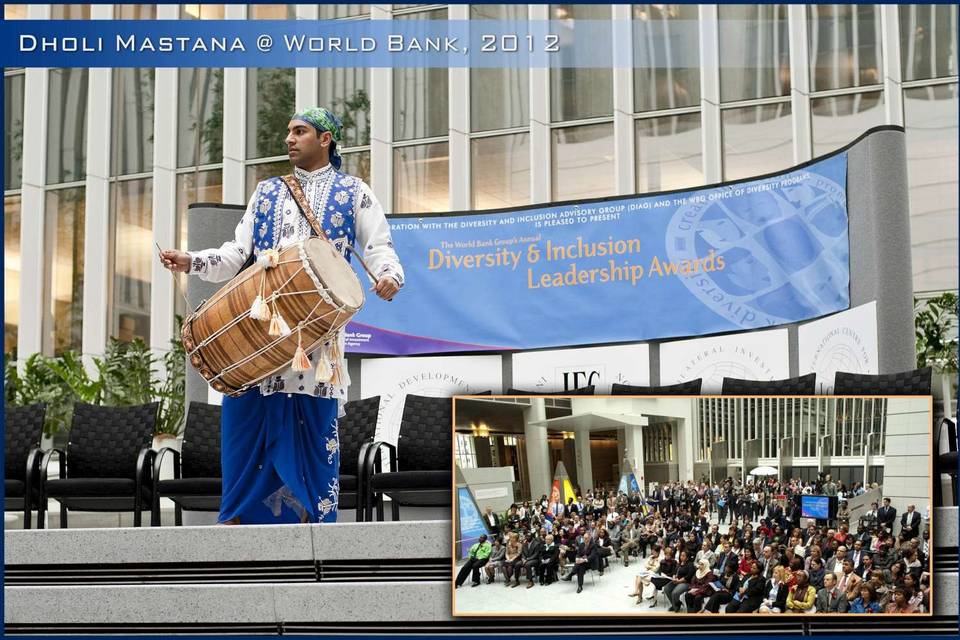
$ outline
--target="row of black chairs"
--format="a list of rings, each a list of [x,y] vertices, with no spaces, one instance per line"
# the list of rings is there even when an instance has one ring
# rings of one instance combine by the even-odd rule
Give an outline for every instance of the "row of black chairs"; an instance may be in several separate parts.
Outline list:
[[[43,451],[39,448],[46,408],[43,404],[7,408],[5,414],[5,510],[23,511],[24,528],[32,528],[33,510],[37,510],[38,528],[45,527],[48,500],[53,498],[60,503],[60,528],[67,528],[69,510],[101,512],[134,512],[134,526],[142,526],[142,512],[149,510],[151,526],[161,525],[160,499],[166,497],[175,503],[175,525],[182,526],[182,510],[219,511],[222,488],[220,406],[193,402],[189,405],[181,450],[165,447],[155,450],[150,446],[159,408],[156,403],[122,408],[76,403],[67,447]],[[392,514],[398,517],[399,500],[409,499],[411,504],[449,505],[452,407],[451,399],[407,396],[399,446],[374,441],[380,397],[349,402],[339,425],[341,460],[339,507],[356,510],[356,520],[371,519],[374,506],[382,520],[384,495],[399,490]],[[161,464],[169,455],[173,462],[173,478],[159,480]],[[57,458],[61,467],[59,478],[48,478],[49,464]],[[391,467],[385,470],[382,452],[389,452]],[[397,468],[397,452],[402,456],[405,472]]]
[[[110,407],[76,404],[68,447],[42,452],[38,446],[44,418],[44,406],[8,407],[6,423],[6,509],[24,509],[24,528],[31,527],[31,506],[37,507],[40,527],[44,526],[47,501],[52,497],[60,502],[60,527],[67,527],[69,509],[88,511],[134,511],[134,526],[140,526],[143,507],[149,505],[152,525],[161,525],[159,503],[162,496],[174,500],[176,525],[182,525],[182,510],[218,511],[221,492],[220,444],[220,407],[193,402],[189,405],[182,452],[168,447],[155,452],[150,446],[158,409],[157,403],[132,407]],[[346,415],[339,423],[341,461],[340,508],[355,508],[357,521],[383,520],[385,498],[390,497],[392,519],[399,519],[400,506],[447,506],[451,503],[452,399],[409,395],[405,399],[397,445],[374,440],[380,396],[346,403]],[[928,369],[877,376],[837,373],[835,395],[929,395],[932,372]],[[811,374],[787,380],[759,382],[724,378],[723,394],[760,395],[813,394],[815,377]],[[648,387],[613,384],[614,395],[697,395],[701,386],[700,379],[676,385]],[[161,463],[167,455],[173,458],[174,478],[157,481]],[[60,457],[61,478],[48,481],[47,469],[54,456]],[[538,395],[542,393],[509,388],[508,395]],[[592,386],[572,392],[577,395],[593,395]],[[955,434],[943,440],[954,442]]]

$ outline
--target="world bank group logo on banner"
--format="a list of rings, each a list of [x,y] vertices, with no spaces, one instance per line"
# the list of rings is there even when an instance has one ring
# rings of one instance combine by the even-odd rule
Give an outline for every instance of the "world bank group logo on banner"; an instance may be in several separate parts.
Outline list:
[[[729,186],[692,196],[676,210],[666,230],[665,246],[672,264],[693,265],[681,278],[684,284],[705,306],[743,330],[782,324],[793,318],[815,317],[824,308],[844,309],[849,303],[848,225],[844,187],[826,176],[802,170],[771,179]]]

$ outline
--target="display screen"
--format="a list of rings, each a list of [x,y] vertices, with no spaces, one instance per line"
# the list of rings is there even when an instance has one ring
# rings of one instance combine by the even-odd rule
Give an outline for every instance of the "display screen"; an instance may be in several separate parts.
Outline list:
[[[801,515],[806,518],[825,519],[829,519],[830,515],[829,512],[830,498],[827,496],[801,496]]]

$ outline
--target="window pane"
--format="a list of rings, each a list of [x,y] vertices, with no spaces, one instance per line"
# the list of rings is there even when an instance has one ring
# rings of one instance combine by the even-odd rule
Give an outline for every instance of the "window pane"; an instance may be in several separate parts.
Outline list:
[[[342,119],[342,140],[340,144],[344,147],[360,146],[370,144],[370,119],[369,76],[366,68],[329,68],[318,69],[319,77],[318,81],[319,93],[318,104],[326,106]]]
[[[530,136],[526,133],[510,135],[475,139],[471,141],[472,194],[472,209],[488,209],[530,204]]]
[[[809,5],[807,9],[810,59],[810,82],[814,91],[878,84],[882,81],[881,72],[881,22],[879,5]]]
[[[246,170],[246,193],[251,196],[257,184],[261,181],[271,177],[281,176],[292,173],[293,167],[287,159],[281,161],[249,165]]]
[[[178,249],[184,251],[188,249],[188,238],[187,211],[190,204],[199,203],[217,203],[222,202],[222,170],[216,169],[204,171],[196,171],[177,175],[177,187],[176,200]],[[185,317],[186,311],[184,300],[180,293],[175,293],[175,313]],[[183,274],[177,274],[182,290],[186,290]]]
[[[904,81],[953,76],[958,75],[957,56],[957,26],[958,14],[956,5],[904,5],[899,6],[901,45],[901,62]]]
[[[553,200],[563,200],[599,197],[614,195],[614,156],[613,123],[554,129],[552,133],[552,165]]]
[[[47,184],[55,184],[80,180],[85,177],[86,123],[88,76],[86,69],[51,69],[49,75],[49,92],[47,148]]]
[[[178,167],[218,163],[222,162],[223,69],[185,69],[179,69],[178,92]]]
[[[115,14],[118,19],[138,19],[145,20],[156,19],[156,5],[144,4],[131,4],[129,5],[117,5]]]
[[[152,179],[122,181],[114,183],[112,196],[115,214],[114,261],[114,279],[112,297],[113,306],[111,335],[126,343],[136,337],[140,337],[149,344],[151,270],[156,254],[153,238],[152,221]]]
[[[124,175],[152,171],[153,163],[154,89],[154,68],[118,68],[113,71],[113,91],[114,111],[113,118],[116,124],[112,128],[114,138],[112,165],[113,175]]]
[[[370,13],[369,4],[321,4],[319,7],[319,19],[333,19],[365,15]]]
[[[634,57],[635,64],[634,79],[635,111],[639,112],[697,105],[700,100],[698,9],[696,5],[655,5],[644,4],[633,6]]]
[[[4,320],[4,354],[13,353],[17,345],[19,318],[19,303],[21,264],[20,243],[21,209],[21,199],[19,195],[4,197]]]
[[[248,18],[264,20],[265,19],[296,20],[296,6],[292,4],[254,4],[248,6]]]
[[[719,43],[721,100],[725,102],[766,97],[788,95],[790,90],[790,78],[787,9],[785,5],[719,5]]]
[[[220,4],[188,4],[186,5],[181,5],[180,15],[180,19],[224,19],[224,5]]]
[[[883,94],[879,92],[873,92],[816,99],[811,100],[813,147],[814,156],[822,155],[848,144],[869,128],[884,123]]]
[[[247,158],[252,159],[269,157],[286,154],[285,138],[288,124],[294,111],[295,99],[295,69],[266,69],[248,68],[247,73]]]
[[[393,213],[441,212],[449,211],[449,152],[447,142],[423,145],[402,147],[394,149],[394,187],[395,191]]]
[[[27,19],[27,4],[4,4],[4,19],[6,20]]]
[[[914,291],[956,290],[958,286],[958,185],[956,172],[958,164],[958,109],[957,84],[909,89],[904,92],[907,164],[911,222]]]
[[[507,68],[470,68],[471,118],[471,131],[482,131],[527,126],[529,121],[529,71],[526,67],[513,69]],[[474,20],[527,20],[527,5],[470,5],[470,17]],[[475,31],[482,30],[481,24],[471,27]]]
[[[361,151],[344,154],[342,156],[342,162],[341,171],[348,174],[358,177],[364,180],[367,184],[372,186],[370,171],[370,155],[369,151]]]
[[[448,68],[393,68],[394,109],[394,140],[399,141],[448,135]],[[395,20],[416,19],[447,20],[447,11],[443,9],[398,16]]]
[[[84,187],[47,191],[45,204],[46,268],[46,284],[44,288],[46,315],[43,325],[43,353],[47,355],[58,355],[66,350],[80,351],[82,342],[83,296],[83,266],[84,246],[85,192]]]
[[[776,104],[730,109],[721,111],[722,121],[724,180],[730,180],[766,174],[792,165],[792,143],[791,106],[789,102]]]
[[[570,65],[574,63],[574,49],[561,45],[557,58],[556,67],[551,67],[551,121],[558,122],[609,115],[613,114],[612,69],[576,68],[562,65]],[[572,32],[576,30],[575,20],[611,20],[611,5],[564,5],[551,5],[551,19],[563,21]]]
[[[24,74],[11,75],[4,78],[4,136],[4,190],[20,189],[22,180],[23,123],[24,103]]]
[[[51,19],[74,20],[90,20],[90,4],[51,4]]]
[[[636,189],[638,193],[661,191],[694,186],[703,184],[704,180],[702,165],[701,120],[699,113],[643,119],[636,122],[636,138],[637,172]]]

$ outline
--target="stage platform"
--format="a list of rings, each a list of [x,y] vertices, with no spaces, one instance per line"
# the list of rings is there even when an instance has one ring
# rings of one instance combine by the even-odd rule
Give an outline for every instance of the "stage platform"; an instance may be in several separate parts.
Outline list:
[[[7,634],[262,634],[491,633],[535,634],[557,629],[558,619],[452,618],[449,520],[314,525],[215,527],[211,526],[5,530],[5,630]],[[893,618],[870,616],[849,619],[782,616],[731,619],[725,616],[644,617],[640,626],[635,617],[598,618],[590,614],[561,620],[569,632],[611,634],[715,633],[807,635],[878,631],[949,634],[957,630],[957,509],[937,509],[934,599],[937,617]],[[457,594],[507,596],[531,604],[545,594],[576,604],[575,587],[566,582],[548,588],[462,587]],[[609,596],[629,603],[622,588],[635,569],[618,567],[596,584],[588,583],[583,595],[595,612],[603,604],[592,600],[603,588],[617,591]],[[617,606],[619,617],[629,613]]]

